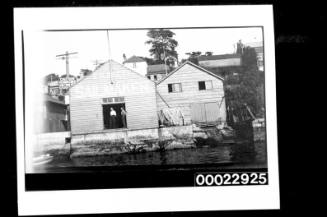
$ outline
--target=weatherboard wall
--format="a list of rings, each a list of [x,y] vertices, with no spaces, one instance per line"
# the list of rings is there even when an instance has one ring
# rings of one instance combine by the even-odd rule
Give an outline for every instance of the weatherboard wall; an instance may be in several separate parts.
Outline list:
[[[143,62],[132,62],[124,63],[124,67],[125,66],[130,69],[137,72],[141,75],[144,76],[146,76],[147,70],[147,66],[148,66],[146,62],[145,61]]]
[[[187,122],[191,122],[192,118],[191,109],[193,104],[197,104],[210,103],[215,102],[220,106],[219,111],[219,116],[222,121],[226,121],[226,111],[224,93],[223,82],[222,80],[199,69],[195,67],[190,64],[186,64],[180,68],[157,85],[157,103],[158,111],[165,108],[172,107],[180,107],[184,114]],[[168,84],[172,84],[175,83],[182,83],[182,92],[170,93],[168,91]],[[213,88],[209,90],[199,90],[198,81],[212,81]]]
[[[102,132],[109,131],[104,129],[102,102],[102,98],[115,97],[124,97],[125,101],[125,106],[127,113],[126,117],[128,129],[141,129],[154,128],[158,127],[158,123],[156,103],[155,84],[150,80],[114,61],[110,61],[111,74],[109,68],[109,61],[100,67],[94,72],[73,86],[70,90],[70,109],[71,131],[73,135]]]

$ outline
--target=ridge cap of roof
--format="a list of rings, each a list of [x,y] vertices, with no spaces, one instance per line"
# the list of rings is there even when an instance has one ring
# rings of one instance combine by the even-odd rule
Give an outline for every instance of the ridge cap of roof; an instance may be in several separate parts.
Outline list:
[[[93,74],[105,65],[110,63],[111,62],[115,63],[126,69],[127,69],[132,72],[135,73],[140,76],[152,82],[152,83],[156,83],[152,81],[144,76],[143,76],[137,72],[116,61],[112,59],[110,59],[104,62],[96,69],[89,74],[91,75]],[[71,86],[69,86],[71,87],[67,90],[70,91],[70,89],[74,87],[86,78],[90,76],[84,76],[84,77]]]
[[[200,59],[204,59],[209,58],[207,59],[213,58],[224,57],[228,58],[226,57],[241,57],[241,54],[231,53],[233,54],[220,54],[208,56],[204,55],[201,55],[197,58]]]
[[[181,68],[187,64],[191,65],[192,66],[209,74],[223,81],[225,79],[221,77],[200,66],[199,66],[188,60],[186,61],[176,68],[166,76],[160,80],[157,84],[158,86],[161,83],[177,71]]]
[[[146,62],[144,58],[139,56],[134,55],[130,57],[124,61],[123,60],[123,64],[126,63],[132,62],[136,62],[137,61],[133,61],[131,60],[135,59],[139,60],[139,62]]]

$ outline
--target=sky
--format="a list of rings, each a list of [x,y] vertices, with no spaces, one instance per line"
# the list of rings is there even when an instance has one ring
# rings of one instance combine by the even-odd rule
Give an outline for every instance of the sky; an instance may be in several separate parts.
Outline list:
[[[148,30],[111,30],[109,33],[109,40],[110,50],[108,46],[107,31],[78,31],[70,32],[66,31],[56,32],[38,32],[38,43],[42,49],[34,55],[39,55],[42,62],[43,69],[39,76],[44,76],[51,73],[62,75],[66,73],[66,68],[65,61],[56,57],[56,55],[63,54],[67,51],[70,52],[77,52],[77,54],[72,56],[69,62],[69,68],[70,74],[78,75],[81,69],[88,69],[93,70],[95,67],[95,61],[103,62],[109,59],[109,49],[110,51],[110,58],[118,62],[122,63],[124,53],[128,58],[134,55],[138,56],[151,57],[149,52],[150,46],[145,44],[145,41],[149,39],[146,34]],[[205,52],[210,50],[214,54],[225,54],[232,53],[236,50],[234,46],[237,41],[241,39],[243,43],[262,41],[262,29],[257,27],[250,27],[248,28],[229,28],[171,29],[175,34],[174,39],[178,41],[178,45],[176,49],[180,60],[187,57],[184,53],[195,51]]]

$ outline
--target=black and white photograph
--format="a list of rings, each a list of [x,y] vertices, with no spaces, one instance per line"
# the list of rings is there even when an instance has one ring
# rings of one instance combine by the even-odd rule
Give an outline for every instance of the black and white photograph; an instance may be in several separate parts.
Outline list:
[[[172,29],[81,31],[74,32],[60,31],[42,33],[46,41],[44,45],[44,62],[47,66],[40,75],[43,82],[39,90],[42,97],[35,98],[35,144],[32,155],[27,167],[32,173],[57,171],[72,172],[78,167],[137,165],[200,164],[214,163],[241,168],[267,168],[266,156],[263,47],[262,27],[245,27],[243,28],[200,28]]]
[[[35,214],[58,214],[159,211],[216,210],[279,208],[274,53],[274,35],[272,21],[272,6],[258,6],[128,7],[15,9],[16,119],[17,133],[18,197],[22,197],[18,207],[24,215]],[[160,13],[171,13],[169,19],[155,19]],[[195,12],[209,15],[198,18],[187,16]],[[54,201],[63,204],[68,201],[75,201],[66,206],[53,205]],[[251,198],[244,202],[245,195],[262,195]],[[132,205],[126,206],[126,201],[133,201]],[[32,200],[39,201],[33,207]],[[54,16],[60,11],[62,17]],[[211,201],[202,204],[200,200]],[[146,203],[156,203],[152,207]]]

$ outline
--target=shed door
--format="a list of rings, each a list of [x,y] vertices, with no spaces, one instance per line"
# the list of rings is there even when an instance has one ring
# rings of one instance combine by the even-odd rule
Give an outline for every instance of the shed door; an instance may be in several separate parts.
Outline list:
[[[208,122],[215,122],[219,120],[219,107],[218,102],[213,102],[215,103],[207,103],[205,104],[206,120]]]
[[[218,102],[211,102],[209,103],[202,103],[192,104],[191,109],[192,122],[215,122],[219,120],[219,106]]]
[[[191,109],[191,117],[193,122],[205,122],[206,120],[205,115],[205,111],[204,104],[192,104]]]

